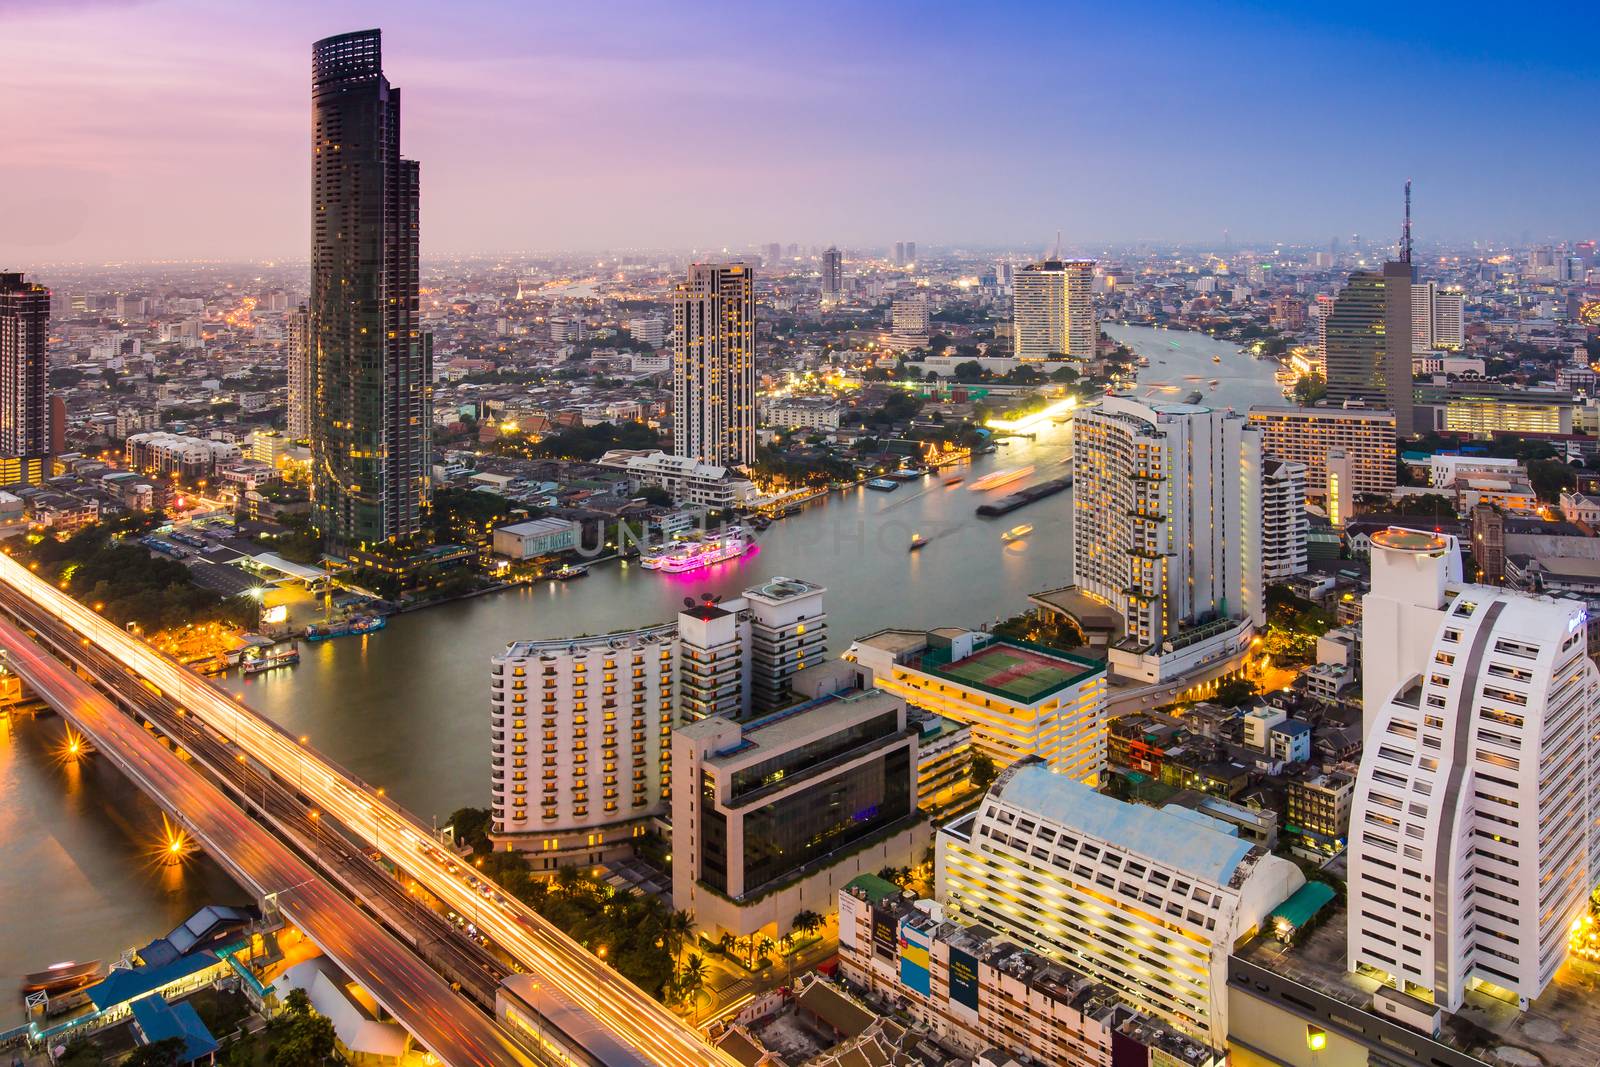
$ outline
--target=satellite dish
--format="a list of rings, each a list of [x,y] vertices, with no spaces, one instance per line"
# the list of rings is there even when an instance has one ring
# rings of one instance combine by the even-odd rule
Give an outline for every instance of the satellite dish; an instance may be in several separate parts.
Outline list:
[[[695,605],[695,601],[693,597],[684,596],[683,601],[685,608],[692,609]]]
[[[710,601],[714,604],[719,604],[723,599],[723,595],[717,595]]]

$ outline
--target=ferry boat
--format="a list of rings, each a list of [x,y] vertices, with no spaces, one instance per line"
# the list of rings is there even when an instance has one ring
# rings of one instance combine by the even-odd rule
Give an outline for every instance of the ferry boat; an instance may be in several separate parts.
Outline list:
[[[874,478],[865,483],[866,487],[874,490],[887,492],[896,490],[899,486],[898,482],[885,478]]]
[[[963,475],[956,475],[944,480],[943,485],[948,488],[952,488],[963,483],[965,479]]]
[[[314,624],[307,626],[303,636],[309,641],[319,641],[344,636],[369,634],[383,629],[386,625],[386,618],[382,616],[357,615],[329,624]]]
[[[1213,363],[1219,364],[1222,363],[1222,359],[1220,355],[1213,355],[1211,358]]]
[[[971,483],[970,489],[981,491],[995,488],[1022,479],[1033,473],[1034,467],[1031,465],[1023,467],[993,472],[982,477]]]
[[[54,964],[42,971],[24,975],[21,984],[21,992],[25,994],[38,993],[57,994],[67,992],[90,984],[101,976],[101,960],[84,962],[71,961]]]
[[[300,654],[297,646],[291,644],[262,649],[253,647],[243,655],[239,664],[243,675],[253,675],[277,668],[293,666],[299,662]]]
[[[1028,535],[1034,528],[1032,524],[1020,524],[1012,528],[1002,535],[1002,540],[1008,543],[1020,540]]]
[[[909,544],[908,551],[914,552],[921,549],[927,544],[929,539],[918,533],[914,533]]]
[[[556,581],[566,581],[586,577],[589,573],[588,567],[584,565],[575,565],[569,564],[553,572],[550,576]]]
[[[742,526],[729,526],[717,534],[691,538],[641,555],[640,563],[644,568],[669,573],[682,573],[696,570],[739,557],[745,554],[754,543],[754,537]]]

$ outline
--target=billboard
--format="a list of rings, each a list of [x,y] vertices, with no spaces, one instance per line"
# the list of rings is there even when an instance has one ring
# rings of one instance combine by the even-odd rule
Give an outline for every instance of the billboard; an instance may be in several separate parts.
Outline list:
[[[949,995],[950,1001],[977,1012],[979,1005],[979,979],[977,958],[966,952],[951,946],[949,953]]]
[[[923,997],[929,996],[931,989],[930,964],[930,937],[928,931],[918,930],[903,920],[899,926],[898,939],[900,984]]]
[[[896,909],[874,905],[872,909],[872,938],[875,954],[884,959],[891,960],[896,956],[898,948],[898,913]]]

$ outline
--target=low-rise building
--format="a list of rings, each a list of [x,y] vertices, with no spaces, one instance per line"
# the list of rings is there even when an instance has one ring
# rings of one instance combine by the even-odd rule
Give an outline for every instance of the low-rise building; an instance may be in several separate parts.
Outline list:
[[[1391,411],[1353,407],[1300,407],[1266,405],[1250,408],[1250,422],[1262,431],[1262,457],[1304,465],[1307,494],[1324,499],[1328,493],[1326,456],[1335,449],[1342,450],[1352,460],[1353,493],[1388,495],[1396,486],[1396,443],[1395,416]]]
[[[211,476],[219,467],[240,460],[241,452],[238,444],[164,432],[146,432],[132,435],[125,442],[126,460],[130,468],[149,474],[195,479]]]
[[[973,743],[1002,766],[1027,756],[1041,757],[1060,773],[1091,784],[1098,782],[1106,767],[1105,666],[1100,662],[1020,640],[955,628],[930,631],[885,630],[858,639],[844,656],[868,673],[867,682],[905,699],[908,703],[973,727]]]
[[[725,510],[746,505],[757,495],[754,484],[730,468],[708,463],[692,457],[672,455],[658,450],[613,449],[607,452],[598,459],[599,465],[624,472],[636,487],[655,486],[664,489],[678,505],[702,506],[716,510]]]
[[[1336,769],[1307,779],[1291,781],[1286,791],[1287,811],[1284,833],[1293,840],[1296,848],[1327,855],[1337,854],[1345,849],[1356,777],[1350,770]]]
[[[1223,1056],[1123,1003],[1114,990],[1061,963],[1031,951],[983,926],[941,921],[935,902],[912,900],[895,885],[866,874],[839,890],[839,961],[846,980],[869,991],[875,999],[901,1007],[946,1046],[968,1057],[988,1056],[991,1062],[1006,1062],[999,1054],[1050,1067],[1103,1067],[1151,1062],[1138,1054],[1192,1067],[1221,1067]]]
[[[553,555],[577,548],[579,527],[573,520],[554,518],[542,518],[500,527],[493,532],[493,550],[495,554],[516,561],[520,561]]]

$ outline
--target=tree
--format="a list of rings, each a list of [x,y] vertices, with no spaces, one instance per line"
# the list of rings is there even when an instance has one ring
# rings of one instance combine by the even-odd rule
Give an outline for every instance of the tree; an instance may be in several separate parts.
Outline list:
[[[809,909],[798,912],[794,917],[791,924],[791,929],[806,935],[810,935],[820,928],[823,922],[822,917],[817,913]]]
[[[708,975],[708,968],[702,956],[697,953],[691,953],[678,975],[678,987],[685,999],[692,999],[705,985]]]
[[[982,752],[972,755],[969,773],[970,780],[977,790],[987,790],[997,775],[998,771],[992,757]]]
[[[1247,702],[1256,696],[1258,692],[1257,682],[1244,678],[1230,678],[1220,683],[1213,699],[1215,703],[1225,707],[1237,707]]]
[[[652,506],[661,507],[671,507],[674,502],[672,495],[665,488],[655,485],[647,485],[640,488],[639,497]]]
[[[979,362],[975,360],[971,360],[956,365],[954,369],[954,376],[957,381],[965,383],[977,382],[987,377],[987,373]]]
[[[294,989],[285,998],[282,1009],[270,1025],[274,1031],[274,1045],[269,1061],[270,1067],[302,1067],[326,1062],[335,1052],[336,1036],[331,1020],[314,1013],[304,989]]]
[[[1294,388],[1294,394],[1298,403],[1305,406],[1312,405],[1326,396],[1326,381],[1323,376],[1315,372],[1311,372],[1300,377],[1296,382]]]
[[[185,1047],[185,1041],[180,1037],[172,1037],[144,1045],[135,1050],[124,1062],[124,1067],[176,1067],[180,1063]]]

